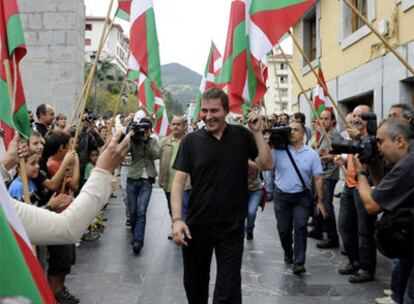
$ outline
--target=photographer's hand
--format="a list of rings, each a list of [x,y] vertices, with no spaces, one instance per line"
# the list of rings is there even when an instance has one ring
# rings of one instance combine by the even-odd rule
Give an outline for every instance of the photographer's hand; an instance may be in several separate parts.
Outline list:
[[[361,163],[358,157],[358,155],[354,155],[356,156],[351,156],[353,157],[353,161],[355,169],[356,169],[356,173],[358,174],[365,171],[365,169],[363,165]]]
[[[353,140],[357,138],[361,133],[358,129],[354,128],[347,128],[347,131],[349,135]]]

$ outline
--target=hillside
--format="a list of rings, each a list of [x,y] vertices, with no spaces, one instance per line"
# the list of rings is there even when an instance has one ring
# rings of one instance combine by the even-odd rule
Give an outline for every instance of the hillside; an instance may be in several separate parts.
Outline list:
[[[173,98],[177,100],[182,106],[184,110],[185,110],[189,101],[196,99],[202,77],[201,75],[182,65],[177,63],[171,63],[162,66],[162,74],[163,86],[166,90],[170,92]]]

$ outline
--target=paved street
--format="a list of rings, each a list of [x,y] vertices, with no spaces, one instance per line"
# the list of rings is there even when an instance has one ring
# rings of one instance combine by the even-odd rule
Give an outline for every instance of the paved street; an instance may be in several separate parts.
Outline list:
[[[182,280],[182,265],[180,249],[166,238],[171,228],[165,198],[161,189],[155,187],[148,211],[145,244],[140,256],[133,256],[129,243],[130,232],[125,227],[125,211],[121,193],[117,192],[118,198],[111,200],[104,214],[108,219],[108,227],[100,240],[94,243],[82,243],[78,249],[77,262],[68,278],[67,284],[72,293],[81,298],[81,303],[92,304],[96,303],[105,304],[121,303],[146,304],[181,304],[186,303]],[[347,282],[348,277],[339,275],[336,269],[346,264],[346,258],[337,250],[320,250],[315,247],[315,240],[309,239],[306,265],[307,273],[301,277],[294,276],[290,268],[283,263],[283,253],[277,236],[272,204],[268,204],[264,213],[258,212],[254,241],[245,241],[245,248],[242,272],[243,280],[243,303],[252,304],[281,303],[285,304],[294,303],[374,303],[374,298],[380,296],[389,279],[389,263],[379,254],[376,281],[357,285]],[[211,275],[212,279],[210,296],[212,295],[215,273],[215,266],[213,262]]]

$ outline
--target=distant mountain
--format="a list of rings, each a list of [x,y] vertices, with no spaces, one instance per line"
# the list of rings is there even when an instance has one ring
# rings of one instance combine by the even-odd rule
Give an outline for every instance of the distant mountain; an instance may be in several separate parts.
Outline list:
[[[161,66],[162,73],[163,87],[171,93],[172,97],[178,101],[182,106],[184,110],[186,109],[188,102],[196,99],[202,77],[201,75],[182,65],[177,63],[172,63]]]

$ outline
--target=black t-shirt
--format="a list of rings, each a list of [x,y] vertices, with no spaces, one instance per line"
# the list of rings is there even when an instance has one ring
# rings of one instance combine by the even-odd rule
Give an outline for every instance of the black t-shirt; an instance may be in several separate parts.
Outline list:
[[[247,183],[247,177],[248,159],[254,160],[258,154],[258,150],[252,134],[244,127],[232,125],[227,125],[220,140],[218,140],[203,128],[186,136],[183,140],[178,151],[173,168],[190,174],[192,186],[187,217],[187,224],[208,224],[231,223],[243,220],[247,213],[248,190]]]
[[[402,207],[414,207],[414,146],[411,145],[409,152],[406,156],[401,159],[392,167],[391,171],[386,174],[379,184],[372,192],[373,199],[385,210],[390,212]]]

